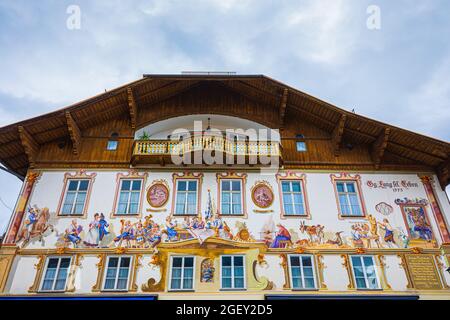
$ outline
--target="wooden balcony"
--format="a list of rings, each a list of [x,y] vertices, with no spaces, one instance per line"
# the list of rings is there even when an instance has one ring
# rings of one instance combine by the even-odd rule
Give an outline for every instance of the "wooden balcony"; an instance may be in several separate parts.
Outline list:
[[[173,161],[174,158],[178,159],[183,158],[183,165],[199,164],[211,164],[204,160],[203,154],[210,155],[216,159],[222,159],[222,162],[217,161],[214,165],[221,164],[230,165],[259,166],[268,166],[274,163],[280,166],[282,159],[282,152],[281,143],[274,141],[239,141],[227,139],[221,136],[206,136],[200,135],[187,138],[180,140],[136,140],[133,147],[132,162],[133,165],[153,164],[165,165],[172,164],[180,164]],[[201,158],[201,163],[197,161]]]

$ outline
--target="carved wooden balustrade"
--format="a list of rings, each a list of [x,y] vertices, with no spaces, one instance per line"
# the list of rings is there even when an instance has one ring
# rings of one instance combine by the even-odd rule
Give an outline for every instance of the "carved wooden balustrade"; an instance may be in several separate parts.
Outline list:
[[[260,165],[269,165],[275,161],[281,162],[282,156],[282,152],[281,144],[277,141],[258,141],[238,140],[228,139],[222,136],[200,135],[195,135],[188,138],[177,140],[136,140],[134,144],[132,159],[133,164],[167,164],[172,163],[173,156],[178,157],[182,157],[195,152],[205,151],[217,158],[217,154],[221,154],[225,157],[231,158],[237,161],[231,164]],[[244,163],[238,162],[239,157]],[[225,159],[223,163],[230,164]]]

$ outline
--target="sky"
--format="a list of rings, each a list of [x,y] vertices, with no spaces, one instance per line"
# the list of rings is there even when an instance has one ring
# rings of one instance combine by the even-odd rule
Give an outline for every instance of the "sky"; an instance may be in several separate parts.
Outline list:
[[[0,0],[0,127],[15,122],[55,110],[142,77],[143,73],[179,73],[183,71],[233,71],[239,74],[264,74],[347,110],[355,109],[355,113],[446,141],[450,139],[450,1],[380,0],[295,0],[291,1],[241,0],[166,0],[120,1],[116,0],[92,1]],[[21,182],[13,176],[0,171],[0,232],[5,229],[20,190]]]

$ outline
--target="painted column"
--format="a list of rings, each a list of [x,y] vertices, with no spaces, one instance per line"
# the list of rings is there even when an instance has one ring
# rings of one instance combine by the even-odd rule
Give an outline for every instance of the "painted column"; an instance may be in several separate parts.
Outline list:
[[[441,210],[436,196],[432,186],[433,178],[429,176],[419,176],[423,184],[426,191],[428,200],[432,209],[435,219],[438,225],[440,234],[444,243],[450,243],[450,233],[444,216]]]
[[[28,172],[26,179],[26,184],[18,201],[13,218],[11,221],[4,243],[6,245],[11,244],[15,244],[16,237],[22,223],[23,218],[26,211],[27,205],[29,200],[32,193],[33,188],[40,175],[40,172],[33,172]]]

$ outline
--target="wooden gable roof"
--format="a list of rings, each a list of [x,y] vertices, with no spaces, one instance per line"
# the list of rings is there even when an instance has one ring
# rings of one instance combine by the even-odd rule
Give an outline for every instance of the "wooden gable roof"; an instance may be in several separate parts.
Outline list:
[[[148,108],[155,104],[173,97],[206,83],[214,83],[259,103],[272,106],[276,111],[277,118],[272,127],[283,128],[286,113],[292,110],[314,125],[328,132],[337,150],[341,140],[353,141],[357,143],[370,145],[372,158],[376,167],[381,162],[383,157],[427,166],[436,171],[443,187],[450,183],[450,144],[445,142],[377,121],[342,109],[268,77],[263,75],[210,75],[198,74],[158,75],[146,75],[141,79],[56,111],[0,128],[0,161],[6,168],[23,177],[32,165],[40,145],[64,138],[70,138],[75,146],[81,137],[80,132],[104,122],[120,117],[128,116],[133,131],[140,125],[138,114],[141,108]]]

